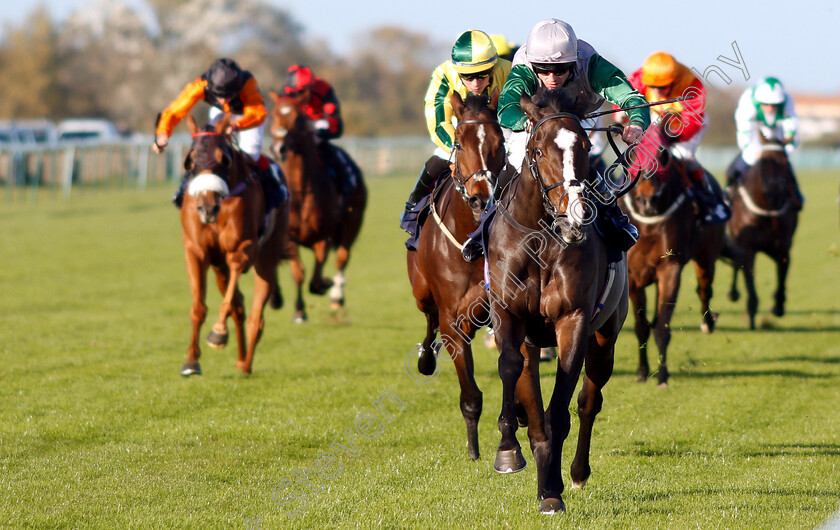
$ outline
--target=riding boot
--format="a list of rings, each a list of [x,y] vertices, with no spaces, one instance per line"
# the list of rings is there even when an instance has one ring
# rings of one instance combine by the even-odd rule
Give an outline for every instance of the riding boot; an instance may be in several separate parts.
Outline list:
[[[484,255],[484,246],[481,241],[485,241],[489,235],[489,225],[495,215],[496,208],[493,204],[491,207],[482,211],[477,229],[469,235],[462,248],[462,255],[465,261],[470,262],[475,262]]]
[[[179,188],[173,196],[172,201],[177,208],[180,209],[182,205],[184,196],[186,192],[188,185],[190,175],[189,172],[185,172],[180,183]]]
[[[602,204],[599,208],[599,213],[602,218],[610,223],[615,229],[609,238],[610,242],[622,251],[628,251],[636,242],[640,236],[638,230],[630,221],[627,215],[623,212],[615,201],[607,204]]]
[[[429,194],[435,181],[435,176],[429,172],[425,164],[405,205],[405,209],[400,218],[401,226],[404,221],[406,214],[410,212],[417,204],[424,197]]]
[[[707,172],[698,164],[689,170],[689,179],[691,187],[688,191],[694,198],[700,209],[702,224],[716,224],[726,222],[731,216],[731,211],[724,201],[716,195],[709,181],[710,177]]]
[[[499,175],[494,188],[493,198],[496,202],[500,199],[505,190],[509,185],[513,177],[516,173],[516,170],[514,166],[508,162],[503,168]]]

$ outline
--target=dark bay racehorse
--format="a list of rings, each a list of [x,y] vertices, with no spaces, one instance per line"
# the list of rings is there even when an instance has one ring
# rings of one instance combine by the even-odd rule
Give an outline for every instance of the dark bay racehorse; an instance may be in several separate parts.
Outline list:
[[[504,388],[499,426],[502,436],[493,467],[500,472],[515,472],[526,466],[515,434],[518,424],[516,399],[527,413],[528,436],[537,467],[539,508],[544,513],[563,511],[561,465],[562,447],[570,429],[569,404],[585,360],[585,377],[578,401],[580,432],[571,471],[573,486],[582,486],[590,476],[589,453],[593,422],[603,403],[602,389],[612,374],[615,342],[627,314],[627,269],[624,254],[608,248],[591,223],[595,214],[595,204],[587,198],[585,182],[591,180],[588,159],[589,141],[579,119],[580,112],[563,91],[551,91],[520,99],[532,129],[522,170],[500,201],[490,235],[488,259],[492,318],[499,354],[499,371]],[[556,381],[547,410],[543,413],[539,376],[539,347],[558,346]],[[519,350],[525,341],[526,357]]]
[[[220,308],[220,315],[207,340],[212,347],[225,347],[228,338],[227,319],[231,315],[235,324],[239,354],[237,366],[243,373],[251,373],[254,352],[264,327],[263,310],[266,302],[276,288],[276,271],[286,239],[288,212],[285,204],[273,210],[266,220],[266,202],[261,182],[252,177],[244,154],[232,145],[230,137],[223,132],[229,124],[229,117],[222,119],[215,128],[209,126],[200,131],[192,116],[188,116],[188,124],[193,136],[191,149],[185,160],[185,168],[189,173],[189,186],[181,208],[181,217],[186,263],[193,299],[191,311],[192,337],[181,375],[200,374],[198,337],[207,312],[205,301],[208,267],[212,267],[216,274],[217,284],[224,298]],[[238,287],[238,279],[253,266],[254,272],[254,290],[250,317],[247,321],[247,340],[246,344],[244,298]]]
[[[776,262],[777,272],[777,288],[774,294],[775,303],[772,309],[773,314],[780,317],[784,315],[784,306],[786,298],[785,283],[790,261],[790,250],[794,233],[798,222],[798,211],[792,203],[793,177],[783,144],[765,142],[759,159],[730,190],[733,214],[728,225],[733,242],[743,253],[743,261],[736,263],[729,298],[734,301],[738,299],[740,295],[737,289],[737,276],[739,265],[743,270],[747,293],[747,307],[750,329],[755,329],[755,320],[758,304],[754,281],[754,260],[757,252],[763,252]]]
[[[274,138],[272,149],[288,180],[290,196],[289,238],[293,244],[286,250],[290,254],[292,274],[297,287],[295,322],[303,322],[306,318],[302,292],[305,270],[296,245],[301,245],[314,250],[315,264],[308,290],[314,294],[325,294],[329,289],[332,306],[335,310],[344,304],[345,271],[349,258],[350,249],[360,231],[367,198],[366,188],[361,180],[346,200],[342,200],[327,166],[319,156],[311,121],[301,110],[295,99],[270,92],[275,104],[272,114],[271,131]],[[323,277],[323,267],[330,247],[335,247],[337,272],[332,281]]]
[[[473,459],[479,458],[477,426],[482,409],[482,394],[475,382],[471,344],[477,330],[487,321],[489,307],[482,281],[484,260],[468,263],[462,258],[461,251],[469,233],[477,228],[480,214],[492,196],[493,185],[505,162],[502,131],[496,119],[498,90],[494,90],[489,105],[486,97],[469,95],[464,103],[456,91],[451,97],[453,112],[458,121],[455,131],[454,173],[437,184],[430,201],[431,214],[421,231],[416,251],[409,251],[407,255],[408,273],[418,308],[426,315],[427,330],[418,361],[418,370],[425,375],[433,375],[436,369],[436,354],[440,345],[445,346],[452,357],[460,384],[460,406],[467,428],[469,456]],[[434,341],[439,327],[441,341]]]
[[[638,382],[646,381],[650,372],[647,353],[648,340],[652,329],[659,353],[657,379],[660,385],[667,385],[669,374],[667,366],[667,350],[671,337],[671,319],[676,306],[683,266],[693,259],[698,282],[697,292],[700,300],[703,332],[710,333],[714,330],[715,316],[709,309],[716,262],[723,247],[725,229],[723,224],[700,225],[701,216],[688,193],[689,181],[685,162],[673,156],[669,149],[657,147],[669,145],[668,137],[659,127],[648,130],[641,145],[645,152],[655,156],[655,163],[639,160],[647,155],[631,158],[634,165],[642,170],[638,183],[632,191],[623,197],[623,207],[639,230],[640,238],[627,254],[630,296],[634,309],[636,334],[639,344]],[[653,320],[648,322],[645,287],[656,284],[657,299]]]

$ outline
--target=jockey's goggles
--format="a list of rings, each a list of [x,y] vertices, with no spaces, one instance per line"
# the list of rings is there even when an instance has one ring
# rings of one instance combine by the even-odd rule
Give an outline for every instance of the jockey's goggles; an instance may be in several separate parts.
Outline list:
[[[484,71],[467,74],[459,74],[462,80],[467,81],[472,81],[485,79],[489,77],[492,73],[492,68]]]
[[[666,84],[668,85],[656,86],[648,86],[648,88],[663,91],[665,91],[671,87],[671,84]]]
[[[563,75],[573,70],[575,63],[573,62],[568,62],[566,63],[532,63],[533,70],[538,74],[548,74]]]

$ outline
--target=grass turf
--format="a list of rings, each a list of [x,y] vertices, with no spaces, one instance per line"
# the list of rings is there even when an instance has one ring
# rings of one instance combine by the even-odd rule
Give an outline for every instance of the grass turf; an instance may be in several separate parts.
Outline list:
[[[189,295],[176,210],[167,201],[170,189],[93,191],[71,198],[2,206],[0,282],[0,527],[144,527],[163,528],[258,527],[599,527],[810,528],[837,510],[840,494],[840,302],[836,181],[834,174],[812,172],[799,176],[808,199],[795,240],[788,289],[788,316],[778,319],[769,315],[775,273],[766,257],[757,263],[761,330],[748,332],[743,300],[733,304],[725,298],[731,271],[720,264],[712,308],[721,313],[717,332],[703,336],[691,267],[686,269],[669,355],[671,387],[635,383],[636,343],[629,319],[618,343],[615,374],[605,389],[604,409],[596,421],[591,454],[593,474],[585,489],[564,492],[568,513],[548,518],[537,513],[535,468],[523,429],[518,432],[529,466],[518,475],[495,475],[490,466],[499,437],[496,421],[501,400],[495,352],[475,344],[476,378],[484,394],[484,413],[479,429],[482,459],[469,461],[454,369],[445,365],[437,380],[421,386],[407,376],[402,365],[426,326],[411,297],[397,219],[410,178],[370,180],[371,198],[363,232],[350,260],[346,311],[331,313],[326,299],[308,295],[310,323],[291,324],[292,288],[287,264],[280,270],[287,306],[269,314],[250,378],[235,371],[235,347],[220,351],[203,346],[203,377],[179,378],[189,336]],[[578,430],[575,415],[563,465],[565,482]],[[213,322],[221,296],[213,290],[208,297],[208,322]],[[544,394],[552,388],[554,366],[542,365]],[[240,285],[250,301],[250,273]],[[386,399],[375,403],[389,390],[404,408]]]

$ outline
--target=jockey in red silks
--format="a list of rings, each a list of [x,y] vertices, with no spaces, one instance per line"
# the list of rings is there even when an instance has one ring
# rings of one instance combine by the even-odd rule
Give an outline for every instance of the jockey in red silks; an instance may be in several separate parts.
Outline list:
[[[673,156],[685,161],[688,174],[692,185],[691,192],[703,210],[704,223],[721,223],[729,219],[731,212],[721,196],[716,195],[709,179],[714,178],[706,172],[695,158],[696,151],[707,128],[705,113],[706,90],[701,81],[691,73],[690,69],[677,61],[668,53],[659,51],[652,54],[645,60],[644,64],[629,77],[630,84],[643,95],[650,103],[654,103],[683,96],[694,98],[681,102],[674,102],[651,106],[651,120],[670,119],[665,131],[671,140],[670,150]],[[616,119],[620,122],[623,116],[617,114]],[[669,118],[669,113],[675,117]]]
[[[209,113],[210,123],[217,123],[227,112],[232,115],[230,124],[225,133],[235,135],[240,150],[246,154],[259,174],[271,178],[263,179],[271,189],[266,189],[272,199],[281,199],[285,196],[279,167],[267,157],[261,154],[262,141],[267,112],[255,78],[250,72],[241,69],[233,59],[221,58],[213,62],[207,72],[187,85],[173,102],[158,116],[153,149],[159,153],[164,150],[174,129],[200,100],[211,106]],[[180,208],[187,182],[186,176],[172,201]]]
[[[333,87],[323,79],[314,75],[311,69],[303,65],[297,64],[288,67],[283,94],[297,100],[303,113],[313,122],[319,156],[327,165],[341,195],[346,197],[359,185],[360,171],[345,152],[329,142],[342,136],[344,126],[340,111],[340,106]]]

